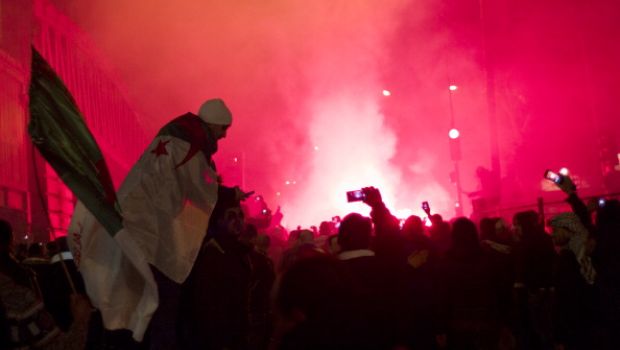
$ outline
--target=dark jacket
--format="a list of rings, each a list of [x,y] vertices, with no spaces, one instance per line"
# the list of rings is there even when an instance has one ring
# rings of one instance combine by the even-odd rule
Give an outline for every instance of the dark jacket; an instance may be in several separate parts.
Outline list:
[[[183,286],[183,296],[181,302],[182,337],[186,346],[191,349],[244,349],[247,345],[247,337],[249,317],[249,292],[251,280],[251,271],[249,257],[249,248],[239,243],[235,237],[223,235],[207,241],[199,254],[192,271]]]

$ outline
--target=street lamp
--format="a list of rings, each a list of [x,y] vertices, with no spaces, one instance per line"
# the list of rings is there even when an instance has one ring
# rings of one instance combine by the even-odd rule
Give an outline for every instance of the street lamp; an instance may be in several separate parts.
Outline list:
[[[456,196],[457,200],[455,204],[455,215],[458,217],[463,216],[462,201],[462,190],[460,177],[459,162],[461,158],[460,137],[460,132],[455,126],[455,117],[452,94],[457,90],[457,85],[451,84],[448,89],[449,93],[449,101],[451,124],[451,128],[448,134],[449,138],[451,158],[454,164],[454,180],[456,187]]]

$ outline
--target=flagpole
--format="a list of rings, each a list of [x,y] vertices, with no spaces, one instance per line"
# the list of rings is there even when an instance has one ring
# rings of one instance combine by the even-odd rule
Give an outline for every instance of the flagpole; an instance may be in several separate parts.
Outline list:
[[[49,216],[49,209],[43,195],[41,187],[39,174],[38,167],[36,163],[36,156],[35,147],[31,147],[32,151],[32,155],[31,156],[33,164],[34,178],[36,185],[36,187],[43,210],[44,211],[48,229],[55,242],[58,238],[55,233],[52,226],[51,220]],[[59,246],[60,262],[61,266],[67,279],[68,283],[73,294],[78,294],[74,283],[62,256],[62,252]]]

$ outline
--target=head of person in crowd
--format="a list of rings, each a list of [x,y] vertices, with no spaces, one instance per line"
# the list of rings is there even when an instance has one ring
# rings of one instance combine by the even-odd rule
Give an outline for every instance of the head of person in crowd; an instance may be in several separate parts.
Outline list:
[[[4,220],[0,220],[0,253],[5,254],[12,253],[13,245],[13,234],[12,227],[8,221]]]
[[[298,241],[300,245],[307,244],[313,244],[315,235],[313,231],[305,229],[301,230],[298,237]]]
[[[319,226],[319,235],[324,236],[329,236],[337,232],[335,222],[331,221],[323,221]]]
[[[455,220],[452,225],[452,242],[451,251],[458,253],[474,253],[478,251],[479,247],[478,233],[476,225],[469,219],[462,217]]]
[[[227,131],[232,123],[232,114],[222,99],[217,98],[205,101],[201,106],[199,110],[198,115],[204,122],[205,131],[216,141],[226,137]]]
[[[209,223],[208,233],[211,237],[226,236],[232,236],[237,238],[242,234],[245,227],[244,216],[239,199],[233,194],[225,196],[220,196],[212,213]]]
[[[289,246],[293,247],[297,247],[303,245],[310,244],[314,244],[314,232],[310,230],[298,228],[299,229],[291,231],[288,241],[289,242]]]
[[[495,225],[499,218],[490,218],[486,217],[481,219],[479,224],[480,230],[480,240],[485,240],[496,241],[497,237],[495,227]]]
[[[480,240],[487,240],[507,244],[512,242],[512,236],[507,224],[502,218],[496,217],[486,218],[481,219],[480,224]]]
[[[501,218],[497,218],[497,221],[495,221],[495,232],[496,236],[500,242],[508,243],[512,243],[514,239],[512,233],[508,224],[505,220]]]
[[[580,272],[584,279],[590,284],[594,283],[596,276],[596,272],[592,264],[590,257],[594,247],[590,238],[589,232],[583,224],[578,216],[573,212],[565,212],[555,216],[549,221],[549,225],[552,229],[552,237],[554,244],[562,250],[570,250],[574,255],[577,262],[580,266]]]
[[[429,228],[429,232],[431,236],[441,236],[450,235],[450,223],[443,220],[443,217],[439,214],[434,214],[430,216],[431,227]]]
[[[434,214],[430,216],[430,220],[433,225],[433,226],[442,224],[443,222],[444,224],[443,217],[439,214]]]
[[[555,245],[559,247],[567,247],[572,240],[577,239],[584,243],[588,236],[588,231],[582,224],[578,216],[572,212],[565,212],[567,213],[562,213],[555,216],[548,222],[552,230],[552,238]]]
[[[295,246],[298,242],[300,233],[301,233],[301,227],[298,227],[297,229],[290,231],[289,236],[288,234],[287,242],[289,246],[290,247],[291,247]]]
[[[534,239],[538,236],[542,235],[546,235],[543,223],[542,224],[539,214],[535,211],[531,210],[529,211],[524,211],[516,213],[513,218],[513,229],[517,239],[527,241]]]
[[[344,217],[340,225],[338,235],[338,244],[341,251],[347,251],[365,249],[369,249],[371,240],[372,230],[372,222],[370,218],[361,215],[357,213],[351,213]]]
[[[408,239],[414,238],[418,236],[424,236],[425,232],[425,227],[423,222],[420,217],[415,215],[411,215],[406,219],[404,223],[401,231],[404,237]]]

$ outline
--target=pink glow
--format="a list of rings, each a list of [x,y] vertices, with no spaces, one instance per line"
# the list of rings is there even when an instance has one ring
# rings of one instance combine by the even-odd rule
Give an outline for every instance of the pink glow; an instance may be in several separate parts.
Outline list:
[[[91,1],[49,0],[80,27],[103,63],[101,70],[119,86],[146,137],[112,142],[109,134],[118,126],[105,124],[106,105],[89,106],[88,99],[78,99],[79,104],[90,109],[95,133],[109,161],[116,185],[157,130],[171,118],[196,109],[207,98],[218,96],[226,100],[234,114],[234,124],[220,146],[215,160],[226,184],[239,185],[263,195],[273,210],[280,204],[288,226],[308,225],[353,211],[368,213],[366,205],[346,203],[344,192],[372,185],[380,188],[389,207],[397,214],[428,199],[434,211],[448,218],[454,214],[455,188],[449,179],[453,166],[446,131],[453,125],[459,125],[461,149],[460,176],[464,192],[478,190],[477,167],[493,168],[490,110],[494,108],[503,207],[536,202],[543,170],[567,167],[594,193],[604,193],[599,152],[600,135],[608,132],[617,145],[609,147],[612,159],[617,157],[620,140],[617,129],[620,71],[616,66],[620,57],[617,1],[568,2],[559,9],[556,4],[532,0],[486,1],[459,0],[447,2],[425,0],[347,1],[322,0],[299,2],[285,0],[224,2],[144,0],[97,0]],[[2,118],[0,158],[3,166],[20,153],[15,136],[24,132],[23,123]],[[68,87],[76,89],[90,81],[90,73],[74,77]],[[19,109],[19,102],[0,96],[7,112]],[[2,173],[0,185],[20,183],[14,174]],[[21,37],[8,45],[30,47]],[[468,197],[461,198],[466,215],[471,209]],[[22,23],[20,15],[1,23]],[[486,6],[481,24],[479,4]],[[450,97],[456,123],[451,123]],[[110,88],[106,86],[99,93],[106,95]],[[616,158],[611,169],[620,169]],[[6,97],[14,93],[4,86]],[[121,151],[131,145],[131,152]]]

